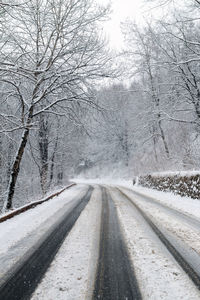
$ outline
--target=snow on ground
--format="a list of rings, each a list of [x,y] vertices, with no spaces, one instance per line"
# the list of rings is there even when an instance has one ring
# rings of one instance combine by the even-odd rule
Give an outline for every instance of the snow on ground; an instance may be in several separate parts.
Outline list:
[[[85,193],[88,187],[79,186],[75,186],[65,191],[57,197],[54,198],[42,204],[19,215],[15,216],[15,217],[4,222],[0,223],[0,253],[1,255],[7,251],[11,246],[21,239],[26,236],[32,231],[37,228],[47,219],[51,217],[61,208],[67,203],[68,203],[81,194]]]
[[[126,190],[127,189],[122,189],[124,193],[132,199],[134,203],[136,203],[150,218],[154,222],[162,228],[163,227],[169,231],[174,234],[180,239],[190,248],[191,248],[200,254],[200,240],[199,235],[200,229],[189,224],[184,220],[186,219],[181,219],[178,215],[177,218],[174,214],[170,214],[170,209],[166,211],[164,208],[160,207],[156,207],[156,205],[154,204],[148,203],[140,198],[139,198],[131,192]]]
[[[140,186],[134,185],[133,187],[133,183],[131,179],[129,180],[125,180],[106,178],[100,179],[102,178],[98,179],[74,179],[72,180],[78,183],[94,183],[104,185],[115,186],[119,186],[125,187],[132,190],[140,193],[149,197],[151,197],[155,200],[168,206],[176,209],[187,214],[195,217],[199,219],[200,219],[200,200],[187,197],[183,197],[178,195],[176,195],[171,192],[164,192],[158,191],[154,189],[146,188]]]
[[[0,224],[0,270],[1,278],[3,278],[3,275],[16,263],[24,256],[26,252],[34,246],[37,242],[60,217],[73,205],[73,203],[85,194],[88,188],[86,185],[78,185],[80,186],[75,186],[65,191],[58,196],[42,204],[19,215]]]
[[[39,199],[35,200],[35,199],[30,201],[27,203],[19,207],[13,207],[12,210],[6,211],[4,212],[2,209],[0,212],[0,218],[8,215],[11,213],[18,211],[25,207],[29,206],[31,204],[35,204],[35,202],[37,206],[38,201],[42,201],[46,199],[47,199],[47,197],[51,196],[51,195],[61,191],[61,189],[53,189],[55,190],[51,190],[47,192],[44,198]],[[69,187],[72,183],[71,184],[67,186]]]
[[[188,177],[198,175],[200,174],[200,170],[195,170],[191,171],[169,171],[159,172],[155,172],[148,174],[141,175],[144,176],[150,175],[154,177],[154,176],[157,177],[157,176],[160,177],[170,177],[177,176],[181,177],[185,176]]]
[[[83,178],[74,178],[70,181],[76,182],[78,184],[94,184],[105,185],[124,186],[129,188],[133,187],[133,181],[131,178],[130,180],[124,179],[119,179],[113,178],[113,179],[109,177],[107,177],[102,178],[87,179]]]
[[[142,295],[144,300],[155,300],[159,299],[169,300],[174,299],[195,300],[200,299],[199,291],[197,289],[182,269],[167,250],[140,215],[134,210],[133,206],[122,199],[119,193],[112,190],[111,193],[112,197],[116,204],[119,217],[125,236],[129,252],[134,265],[135,272],[138,280]]]
[[[170,192],[163,192],[152,189],[145,188],[140,186],[135,186],[137,187],[132,186],[131,189],[135,190],[135,191],[152,198],[155,200],[168,206],[176,209],[185,213],[189,215],[194,216],[199,219],[200,219],[200,200],[198,199],[193,199],[188,197],[184,197],[177,195],[174,194]]]
[[[65,299],[72,300],[79,300],[90,299],[92,294],[96,268],[98,257],[98,250],[100,230],[101,208],[101,192],[99,188],[96,188],[93,193],[90,201],[78,219],[76,223],[65,240],[45,276],[30,300],[61,300]]]

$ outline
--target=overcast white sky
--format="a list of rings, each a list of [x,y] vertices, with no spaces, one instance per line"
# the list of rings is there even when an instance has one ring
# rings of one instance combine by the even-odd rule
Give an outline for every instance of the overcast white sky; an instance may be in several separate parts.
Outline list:
[[[162,6],[158,5],[159,1],[155,1],[141,0],[96,0],[103,5],[111,2],[112,8],[112,12],[110,16],[111,20],[104,24],[104,30],[110,42],[112,48],[119,49],[123,46],[123,37],[121,33],[120,27],[120,23],[124,21],[128,18],[132,20],[141,23],[139,24],[145,23],[145,19],[150,17],[154,19],[159,16],[163,16],[168,14],[170,8],[169,4]],[[182,6],[185,0],[178,0],[172,1],[172,5],[176,2],[178,6]]]
[[[105,4],[109,2],[111,2],[112,6],[111,20],[105,23],[104,28],[106,35],[109,39],[112,47],[118,49],[122,46],[123,42],[123,37],[120,30],[120,22],[122,22],[129,18],[133,20],[142,21],[143,17],[143,13],[145,9],[143,0],[110,0],[112,1],[106,0],[98,0],[100,4]]]

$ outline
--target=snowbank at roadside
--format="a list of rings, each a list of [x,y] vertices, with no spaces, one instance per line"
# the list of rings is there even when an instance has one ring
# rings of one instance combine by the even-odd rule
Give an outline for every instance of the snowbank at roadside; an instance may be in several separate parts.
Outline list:
[[[200,200],[187,197],[183,197],[178,195],[174,195],[173,193],[169,192],[163,192],[147,188],[143,188],[143,187],[138,186],[136,187],[131,187],[132,190],[144,195],[145,196],[151,197],[157,201],[164,204],[168,206],[176,209],[192,216],[194,216],[199,219],[200,219]]]

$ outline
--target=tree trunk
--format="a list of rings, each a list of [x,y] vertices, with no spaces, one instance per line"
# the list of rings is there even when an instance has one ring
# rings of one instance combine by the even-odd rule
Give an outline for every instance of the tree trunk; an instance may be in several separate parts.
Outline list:
[[[161,136],[164,146],[167,157],[169,158],[170,154],[169,156],[169,150],[165,137],[163,129],[161,125],[161,120],[159,120],[158,123],[161,135]]]
[[[30,124],[32,119],[33,111],[33,106],[31,106],[29,110],[28,119],[27,117],[26,127],[22,135],[21,143],[20,143],[16,156],[14,160],[13,167],[12,165],[10,179],[8,187],[8,193],[6,201],[4,207],[5,209],[9,209],[12,208],[12,202],[15,190],[15,188],[19,172],[22,159],[27,142],[30,130]]]
[[[63,182],[63,171],[60,167],[60,170],[57,175],[57,182],[58,186],[61,186]]]
[[[48,187],[50,188],[53,180],[54,174],[55,159],[55,155],[57,150],[58,142],[58,134],[57,136],[54,149],[51,159],[50,175]]]
[[[3,171],[3,167],[2,152],[3,149],[2,144],[2,138],[0,135],[0,205],[2,208],[2,200],[3,196],[2,198],[3,188],[3,177],[2,179],[3,173],[2,175]]]
[[[151,86],[152,96],[153,99],[157,110],[158,111],[157,115],[157,119],[158,125],[161,135],[161,136],[164,146],[167,157],[168,159],[169,157],[169,150],[166,139],[165,138],[164,132],[161,123],[161,116],[159,110],[160,104],[160,100],[158,96],[157,97],[156,89],[155,89],[153,77],[150,64],[149,65],[149,73]]]
[[[48,128],[48,119],[42,113],[40,116],[39,141],[39,146],[40,162],[41,166],[40,177],[40,181],[43,194],[43,195],[46,193],[47,189],[48,169],[48,157],[49,147]]]
[[[44,164],[43,164],[41,169],[40,176],[40,180],[43,197],[46,194],[47,190],[47,185],[48,169],[48,163]]]
[[[54,167],[55,155],[55,151],[52,156],[51,163],[50,171],[50,175],[48,187],[50,188],[53,180],[54,174]]]
[[[154,153],[156,163],[158,163],[158,157],[156,147],[156,138],[154,135],[153,139],[153,143]]]
[[[128,125],[126,121],[125,123],[125,127],[126,125],[125,132],[123,139],[123,147],[125,154],[125,164],[127,168],[129,164],[129,152],[128,137],[128,131],[127,129]]]
[[[7,175],[6,173],[7,179],[7,183],[6,181],[7,187],[8,187],[10,180],[11,169],[12,163],[11,165],[12,160],[13,150],[13,143],[11,142],[9,142],[8,150],[7,163]]]
[[[64,154],[60,154],[58,159],[59,163],[57,171],[57,184],[58,186],[62,186],[63,182],[64,172],[63,173],[63,168]]]

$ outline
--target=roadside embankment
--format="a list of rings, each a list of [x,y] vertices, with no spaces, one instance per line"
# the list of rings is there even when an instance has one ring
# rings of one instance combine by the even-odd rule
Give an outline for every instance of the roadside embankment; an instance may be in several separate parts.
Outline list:
[[[0,223],[1,223],[7,220],[24,212],[37,206],[38,205],[50,200],[59,195],[66,190],[70,188],[75,185],[77,184],[73,183],[58,191],[43,199],[36,201],[30,203],[24,206],[10,212],[9,212],[2,216],[0,216]]]

